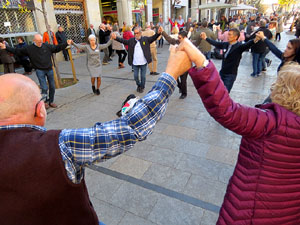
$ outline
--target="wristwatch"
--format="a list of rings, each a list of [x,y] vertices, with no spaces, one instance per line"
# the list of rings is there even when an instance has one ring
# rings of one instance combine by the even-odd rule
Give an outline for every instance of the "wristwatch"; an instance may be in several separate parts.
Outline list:
[[[202,66],[198,67],[198,69],[202,69],[206,67],[207,67],[208,63],[209,65],[209,60],[206,59],[203,64]]]

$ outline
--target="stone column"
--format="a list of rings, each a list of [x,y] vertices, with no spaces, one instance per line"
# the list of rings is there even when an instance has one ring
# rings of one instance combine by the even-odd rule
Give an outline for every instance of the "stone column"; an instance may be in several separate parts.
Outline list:
[[[147,0],[147,15],[146,22],[148,23],[153,22],[153,13],[152,0]]]
[[[191,17],[193,22],[194,20],[198,21],[199,15],[199,0],[191,0]]]
[[[93,24],[95,29],[96,30],[97,30],[102,21],[101,14],[100,15],[100,10],[99,1],[97,0],[88,0],[90,1],[85,1],[85,5],[87,21],[89,27],[89,24]]]
[[[171,17],[171,4],[170,0],[163,0],[162,9],[163,7],[163,13],[162,15],[164,23],[166,24],[165,29],[166,33],[170,33],[170,25],[166,25],[169,23],[168,18]]]
[[[132,25],[132,16],[131,1],[123,0],[117,0],[117,4],[118,20],[120,28],[122,25],[123,27],[123,22],[126,22],[127,25]]]

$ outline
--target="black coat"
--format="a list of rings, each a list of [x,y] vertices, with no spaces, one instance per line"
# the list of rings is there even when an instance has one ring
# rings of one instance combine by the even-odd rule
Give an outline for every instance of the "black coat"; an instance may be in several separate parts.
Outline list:
[[[4,49],[0,49],[0,60],[2,64],[7,64],[14,63],[15,61],[13,57],[13,55],[12,57],[8,51]]]
[[[266,43],[263,41],[261,40],[256,43],[256,44],[251,47],[251,52],[254,53],[261,54],[259,53],[264,53],[266,51],[267,47]],[[264,27],[261,27],[255,31],[256,32],[252,34],[249,38],[250,39],[254,39],[256,37],[256,33],[260,31],[264,31],[263,32],[266,38],[271,39],[273,35],[272,34],[270,30],[268,28]]]
[[[56,38],[59,44],[67,42],[67,40],[66,33],[64,31],[62,32],[57,31],[56,34]]]
[[[156,40],[160,35],[161,34],[157,33],[156,34],[150,37],[142,36],[140,40],[139,41],[145,57],[147,61],[147,63],[151,63],[152,61],[150,49],[150,44]],[[128,45],[128,64],[131,65],[132,65],[135,46],[137,42],[138,41],[134,38],[127,40],[124,39],[119,37],[116,37],[116,41],[118,41],[124,44],[124,45]]]
[[[109,30],[105,31],[104,32],[101,28],[99,31],[99,42],[100,44],[104,44],[107,43],[107,37],[110,35],[110,31]]]

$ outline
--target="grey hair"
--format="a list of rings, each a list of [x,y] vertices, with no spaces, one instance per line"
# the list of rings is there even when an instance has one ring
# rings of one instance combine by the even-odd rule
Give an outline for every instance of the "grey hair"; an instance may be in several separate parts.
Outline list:
[[[88,38],[89,42],[93,37],[96,41],[96,36],[92,34],[91,35],[90,34]]]
[[[265,19],[261,19],[259,22],[260,27],[265,27],[266,25],[266,20]]]

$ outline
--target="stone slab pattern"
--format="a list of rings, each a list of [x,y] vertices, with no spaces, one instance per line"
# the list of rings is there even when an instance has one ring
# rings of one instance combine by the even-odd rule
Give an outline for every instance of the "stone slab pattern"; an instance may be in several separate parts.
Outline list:
[[[152,135],[147,138],[144,142],[136,144],[134,148],[124,154],[97,165],[178,192],[218,206],[221,206],[228,181],[233,171],[237,156],[240,137],[232,132],[225,129],[213,120],[205,110],[190,78],[188,78],[188,97],[183,100],[178,99],[180,95],[177,88],[170,100],[165,117],[158,123]],[[216,213],[158,193],[133,184],[86,168],[86,181],[93,204],[100,220],[109,225],[121,225],[125,224],[138,225],[155,225],[186,224],[211,225],[216,223],[217,217]],[[145,93],[141,94],[136,92],[136,87],[131,70],[126,61],[126,68],[119,70],[116,55],[110,64],[103,67],[102,83],[100,96],[92,95],[90,80],[85,63],[85,55],[75,59],[75,67],[79,81],[76,85],[56,91],[55,102],[59,105],[58,109],[48,111],[47,129],[79,128],[93,126],[95,122],[102,122],[118,118],[114,115],[120,108],[121,104],[128,95],[132,93],[142,97],[151,87],[159,76],[150,76],[148,70]],[[250,52],[245,52],[242,58],[237,79],[231,92],[231,96],[235,101],[252,106],[263,101],[268,94],[271,84],[276,78],[276,71],[280,61],[270,53],[266,56],[274,61],[266,73],[258,78],[250,78],[252,57]],[[168,59],[168,44],[162,49],[158,49],[158,72],[163,72]],[[63,77],[72,77],[70,65],[66,62],[61,62],[59,66]],[[287,42],[293,36],[282,33],[282,41],[274,43],[283,51]],[[218,69],[221,65],[221,60],[213,60]],[[31,75],[32,80],[37,81],[35,75]]]

